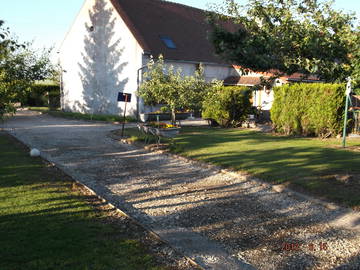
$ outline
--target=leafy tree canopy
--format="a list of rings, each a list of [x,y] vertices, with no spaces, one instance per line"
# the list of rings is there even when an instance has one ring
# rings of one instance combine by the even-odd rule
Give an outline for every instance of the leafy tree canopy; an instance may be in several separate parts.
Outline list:
[[[255,71],[267,71],[275,69],[282,73],[292,74],[296,72],[301,72],[306,75],[316,74],[322,79],[329,82],[342,80],[354,72],[355,62],[359,63],[359,30],[354,28],[355,16],[336,10],[332,7],[333,3],[315,0],[248,0],[246,5],[239,5],[233,0],[224,0],[224,4],[213,9],[217,12],[209,12],[209,20],[213,30],[211,37],[217,53],[223,56],[230,61]],[[231,32],[225,29],[229,21],[235,24],[236,30]]]
[[[13,38],[11,37],[9,29],[3,27],[4,23],[1,19],[0,22],[0,120],[5,113],[11,113],[15,111],[13,104],[20,101],[29,89],[29,86],[37,80],[43,80],[49,77],[54,72],[54,68],[49,59],[50,51],[45,49],[41,52],[36,52],[30,48],[31,43],[21,44]]]
[[[197,110],[201,109],[203,100],[206,93],[215,84],[220,84],[220,82],[207,83],[203,75],[203,67],[200,65],[199,69],[195,72],[194,76],[182,76],[182,69],[176,69],[172,66],[165,65],[163,57],[161,55],[158,60],[151,60],[147,66],[147,71],[144,75],[144,81],[141,86],[138,95],[144,99],[145,104],[149,105],[164,104],[168,106],[172,113],[172,120],[175,121],[175,114],[176,110],[184,109]]]
[[[351,57],[352,59],[351,64],[351,68],[352,72],[351,76],[353,80],[354,88],[356,94],[360,95],[360,33],[360,25],[357,30],[357,34],[353,37],[354,39],[353,48]]]

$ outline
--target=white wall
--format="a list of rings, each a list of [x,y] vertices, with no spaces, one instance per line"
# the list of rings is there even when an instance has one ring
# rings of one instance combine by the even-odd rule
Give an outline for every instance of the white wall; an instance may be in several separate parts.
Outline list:
[[[219,80],[223,80],[230,76],[237,76],[239,75],[237,71],[231,66],[220,65],[210,64],[202,64],[204,68],[204,75],[205,79],[209,82],[215,79]],[[194,75],[195,72],[199,64],[195,63],[190,63],[167,60],[165,64],[171,65],[175,67],[175,69],[179,68],[183,71],[183,75],[185,76],[189,76]]]
[[[260,90],[254,91],[253,96],[253,106],[258,107],[259,107],[263,110],[270,110],[274,101],[274,93],[273,89],[270,89],[266,90],[265,88]],[[285,82],[287,81],[280,79],[276,79],[274,83],[272,88],[275,87],[280,86],[287,83]]]
[[[253,106],[260,108],[262,109],[260,110],[270,110],[272,106],[274,99],[274,95],[273,90],[268,89],[268,90],[263,89],[261,90],[254,91],[253,96]]]
[[[133,93],[132,103],[128,106],[128,115],[135,115],[137,107],[137,99],[135,95],[137,88],[137,75],[138,69],[146,64],[150,58],[143,56],[142,49],[120,16],[112,6],[109,0],[86,0],[80,12],[61,46],[59,57],[63,72],[62,78],[63,84],[63,109],[70,111],[93,113],[118,114],[123,113],[124,103],[117,103],[118,92]],[[204,74],[207,81],[214,79],[223,80],[229,76],[234,76],[239,74],[232,66],[214,65],[204,64]],[[176,68],[181,68],[184,76],[193,75],[199,64],[176,61],[165,61],[168,66],[172,65]],[[141,113],[155,110],[158,108],[148,108],[140,101],[139,108]],[[94,29],[90,30],[92,25]]]
[[[212,65],[204,65],[204,74],[207,81],[210,81],[214,79],[221,80],[225,80],[227,77],[232,76],[239,76],[239,74],[232,66]]]
[[[135,113],[137,104],[135,94],[137,87],[137,70],[141,67],[143,50],[142,49],[122,19],[114,9],[109,0],[86,0],[72,27],[66,37],[61,47],[59,57],[62,68],[67,71],[63,73],[64,109],[70,111],[97,113],[119,114],[123,112],[124,103],[118,103],[117,98],[118,92],[132,93],[133,97],[131,103],[128,107],[128,115],[134,115]],[[89,11],[93,13],[91,22]],[[90,31],[90,26],[94,26],[94,31]],[[102,4],[106,6],[101,8]]]

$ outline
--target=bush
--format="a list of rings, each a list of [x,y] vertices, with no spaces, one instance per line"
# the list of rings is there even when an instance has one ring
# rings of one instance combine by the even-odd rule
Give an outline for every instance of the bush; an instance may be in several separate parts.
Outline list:
[[[30,90],[23,103],[23,104],[27,106],[44,107],[56,108],[60,106],[60,88],[58,85],[50,84],[35,84],[30,87]]]
[[[246,120],[249,113],[251,113],[251,93],[250,89],[246,87],[230,86],[227,87],[223,86],[221,87],[213,88],[208,94],[205,99],[203,105],[203,111],[202,115],[204,119],[205,118],[213,119],[219,124],[224,127],[234,127],[239,126]]]
[[[61,106],[60,101],[60,89],[57,90],[49,92],[48,98],[49,102],[49,108],[52,109],[56,109],[60,107]]]
[[[322,137],[338,135],[341,132],[345,100],[345,87],[341,84],[323,84],[319,83],[313,84],[309,84],[302,83],[302,84],[283,85],[283,86],[274,88],[274,102],[271,111],[271,118],[276,131],[289,135],[318,136]]]

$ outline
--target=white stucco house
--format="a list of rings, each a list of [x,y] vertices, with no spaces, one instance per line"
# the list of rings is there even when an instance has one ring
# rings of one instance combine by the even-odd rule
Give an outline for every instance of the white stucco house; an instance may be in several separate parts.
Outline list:
[[[220,58],[215,55],[213,46],[207,38],[209,27],[205,20],[205,11],[175,3],[157,0],[85,0],[83,5],[71,28],[67,34],[59,50],[59,60],[62,70],[62,109],[69,111],[118,114],[122,112],[124,104],[117,102],[118,91],[133,94],[128,113],[134,116],[138,111],[142,113],[150,110],[134,95],[142,79],[142,75],[151,56],[155,58],[162,54],[166,64],[181,68],[184,75],[192,75],[202,62],[204,69],[204,74],[207,80],[218,79],[223,80],[229,77],[239,75],[232,65],[227,64]]]
[[[214,48],[208,38],[210,27],[206,22],[206,15],[203,10],[175,3],[159,0],[85,0],[83,6],[66,36],[59,50],[59,61],[62,69],[61,80],[61,89],[62,93],[61,104],[63,110],[78,112],[115,114],[122,113],[124,104],[117,102],[118,92],[131,93],[133,98],[128,106],[128,115],[152,111],[135,94],[142,79],[142,75],[151,56],[155,58],[162,54],[166,64],[181,68],[184,75],[192,75],[201,63],[203,65],[205,78],[210,81],[214,79],[223,80],[225,85],[253,85],[258,83],[262,74],[249,74],[245,76],[240,76],[240,68],[225,62],[222,58],[216,55]],[[262,89],[255,94],[254,105],[270,109],[273,98],[270,90]],[[278,84],[284,82],[279,79]]]

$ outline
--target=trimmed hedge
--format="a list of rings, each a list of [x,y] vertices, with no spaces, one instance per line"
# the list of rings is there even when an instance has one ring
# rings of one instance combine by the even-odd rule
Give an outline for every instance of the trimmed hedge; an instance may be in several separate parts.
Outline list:
[[[289,84],[274,88],[274,102],[271,111],[271,119],[276,131],[288,135],[317,136],[322,137],[335,136],[341,132],[343,121],[343,117],[345,101],[345,86],[342,84],[326,84],[320,83],[310,84],[303,83],[299,84]]]
[[[222,86],[224,87],[216,88],[212,89],[207,95],[203,103],[203,108],[202,117],[206,119],[211,119],[215,120],[218,124],[224,127],[234,127],[239,126],[246,120],[248,116],[251,112],[252,107],[250,99],[251,99],[251,92],[248,87],[228,86]]]
[[[60,107],[60,88],[58,85],[50,84],[35,84],[30,87],[30,89],[29,94],[28,94],[23,103],[24,105],[38,107],[45,107],[56,108]]]

